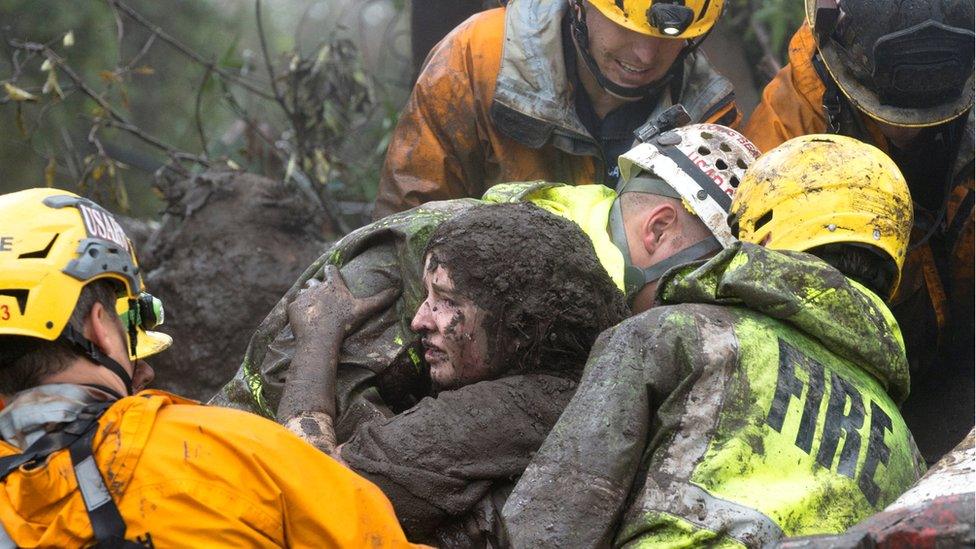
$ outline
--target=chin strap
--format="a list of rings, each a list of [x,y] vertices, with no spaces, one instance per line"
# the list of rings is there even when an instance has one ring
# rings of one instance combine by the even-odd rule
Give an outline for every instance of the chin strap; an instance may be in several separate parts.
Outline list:
[[[122,365],[101,351],[93,342],[88,339],[81,333],[68,324],[65,327],[60,337],[82,352],[88,359],[108,369],[117,375],[122,381],[126,388],[126,395],[132,395],[132,378]]]
[[[690,246],[647,268],[640,269],[631,265],[625,268],[625,285],[627,277],[638,278],[642,281],[642,286],[658,280],[671,268],[700,259],[707,254],[720,251],[723,247],[715,237],[711,236],[697,242]]]
[[[594,77],[600,87],[613,95],[623,99],[639,99],[651,96],[657,93],[668,84],[672,77],[675,67],[680,65],[679,60],[683,60],[683,56],[679,56],[665,77],[646,85],[637,87],[628,87],[619,85],[612,81],[603,74],[589,50],[588,36],[582,4],[577,3],[573,9],[573,20],[571,26],[573,39],[576,50],[584,62],[585,69]]]

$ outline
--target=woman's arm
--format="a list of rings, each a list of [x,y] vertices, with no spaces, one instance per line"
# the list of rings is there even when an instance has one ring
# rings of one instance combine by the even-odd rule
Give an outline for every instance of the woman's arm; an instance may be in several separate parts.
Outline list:
[[[394,288],[368,298],[358,299],[350,293],[335,266],[329,264],[325,269],[324,281],[312,283],[300,292],[288,308],[289,321],[296,339],[296,349],[279,404],[277,413],[278,421],[309,443],[338,459],[333,423],[336,415],[335,394],[339,353],[343,339],[372,315],[389,306],[399,293]]]

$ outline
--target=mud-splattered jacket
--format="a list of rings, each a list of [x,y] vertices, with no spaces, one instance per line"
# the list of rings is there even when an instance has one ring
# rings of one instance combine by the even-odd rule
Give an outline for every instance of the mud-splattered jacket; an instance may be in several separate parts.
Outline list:
[[[359,424],[374,419],[389,417],[412,406],[429,391],[419,338],[409,327],[412,316],[425,297],[422,281],[422,253],[431,234],[440,223],[480,202],[472,198],[432,203],[376,221],[344,236],[310,265],[262,322],[253,335],[238,372],[211,400],[211,404],[237,408],[274,418],[295,349],[295,339],[288,323],[287,306],[310,278],[322,279],[325,264],[339,265],[342,277],[354,296],[361,297],[375,295],[390,288],[399,288],[401,293],[395,304],[374,317],[344,339],[340,350],[338,371],[336,434],[339,442],[345,441]]]
[[[677,546],[759,546],[782,537],[819,532],[839,532],[883,508],[918,479],[924,466],[896,406],[908,394],[908,369],[897,325],[879,299],[815,257],[797,253],[779,253],[749,244],[737,244],[709,260],[670,270],[660,284],[658,306],[605,332],[594,347],[576,394],[514,490],[502,513],[514,547]]]
[[[605,166],[616,165],[616,159],[602,158],[601,150],[575,111],[571,78],[567,73],[561,29],[568,3],[560,0],[513,0],[505,7],[476,14],[454,30],[433,49],[392,136],[381,178],[374,213],[376,219],[434,200],[480,196],[493,184],[511,181],[547,180],[575,184],[604,183]],[[678,94],[663,93],[646,117],[656,116],[678,99],[686,108],[694,121],[736,125],[740,116],[735,106],[732,84],[712,69],[702,52],[685,59],[683,80]]]
[[[971,111],[952,125],[959,143],[954,159],[947,153],[949,192],[944,220],[927,244],[910,248],[903,271],[902,282],[890,308],[903,329],[913,377],[944,376],[948,362],[958,362],[961,356],[969,379],[972,375],[975,266],[974,261],[974,147],[974,115]],[[809,25],[803,24],[790,41],[789,62],[765,88],[761,101],[750,118],[743,133],[764,152],[794,137],[815,133],[836,132],[866,141],[892,155],[892,151],[876,122],[842,102],[838,128],[829,128],[824,107],[824,97],[828,90],[815,65],[816,42]],[[915,203],[925,203],[925,193],[937,199],[944,191],[946,181],[933,179],[930,173],[917,174],[906,171],[906,163],[896,153],[893,158],[906,175]],[[913,242],[920,240],[933,220],[931,215],[917,213]],[[932,139],[930,147],[945,150],[954,144]],[[929,151],[919,151],[912,154],[925,155]],[[958,437],[970,426],[966,423]]]
[[[117,401],[101,416],[93,442],[93,456],[98,469],[126,525],[126,539],[151,547],[409,547],[390,505],[379,489],[275,423],[238,411],[206,407],[161,391],[145,391]],[[0,547],[83,547],[95,542],[91,524],[77,481],[68,449],[57,451],[39,466],[12,471],[0,488]],[[22,448],[61,423],[71,423],[86,405],[100,401],[84,386],[53,383],[18,393],[0,415],[0,457],[21,453]]]

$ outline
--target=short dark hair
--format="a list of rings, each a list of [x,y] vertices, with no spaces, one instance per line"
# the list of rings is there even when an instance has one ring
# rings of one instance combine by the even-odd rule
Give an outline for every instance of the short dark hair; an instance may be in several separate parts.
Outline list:
[[[441,265],[448,267],[455,289],[488,313],[485,326],[502,374],[544,371],[567,374],[579,378],[591,347],[600,333],[625,318],[629,313],[624,297],[598,259],[592,243],[574,222],[550,213],[530,203],[476,206],[439,225],[428,242],[424,255],[431,257],[431,268]]]
[[[38,338],[22,336],[0,336],[0,393],[11,394],[39,385],[43,378],[56,374],[68,368],[72,361],[80,355],[79,351],[69,343],[62,340],[49,341]],[[108,310],[114,313],[116,301],[120,290],[120,285],[114,281],[102,279],[94,281],[83,287],[69,321],[70,325],[80,332],[84,327],[84,322],[96,302],[100,303]]]
[[[836,243],[813,248],[807,252],[820,258],[838,270],[847,277],[856,281],[869,289],[887,302],[897,275],[897,266],[892,258],[870,246],[848,243]]]

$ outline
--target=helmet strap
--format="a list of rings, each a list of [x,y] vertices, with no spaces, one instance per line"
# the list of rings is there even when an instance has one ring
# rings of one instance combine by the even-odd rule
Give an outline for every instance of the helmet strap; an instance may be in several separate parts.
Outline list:
[[[949,169],[946,174],[946,179],[942,191],[942,201],[932,224],[919,240],[910,244],[906,253],[911,252],[929,242],[939,229],[943,229],[943,234],[953,234],[949,227],[943,227],[947,213],[950,197],[955,181],[953,170]],[[950,158],[956,158],[963,139],[959,134],[962,127],[965,123],[966,117],[960,117],[949,124],[947,138],[952,149]],[[960,219],[965,219],[966,214],[965,209],[957,212],[953,222],[954,226]],[[919,218],[916,214],[914,222],[915,227],[919,227]],[[913,203],[913,207],[920,208],[917,203]]]
[[[60,338],[72,345],[90,360],[110,370],[119,377],[125,386],[127,395],[132,395],[132,378],[122,365],[106,354],[96,345],[73,327],[69,324],[65,326]]]
[[[129,350],[130,355],[134,356],[136,355],[138,339],[138,326],[140,318],[139,312],[139,304],[137,300],[133,299],[128,300],[129,311],[126,314],[130,317],[130,322],[128,322]]]
[[[632,268],[636,271],[632,276],[639,274],[642,280],[644,285],[657,281],[669,270],[679,265],[682,265],[699,259],[707,254],[720,251],[722,247],[718,240],[713,236],[709,236],[647,268],[643,269]],[[625,281],[629,273],[629,269],[625,271]]]
[[[603,74],[589,50],[588,31],[585,20],[585,9],[583,5],[583,0],[571,0],[570,10],[571,14],[571,32],[576,50],[582,58],[587,71],[591,74],[601,88],[613,95],[620,98],[630,100],[640,99],[655,95],[671,81],[677,69],[682,68],[684,59],[687,54],[688,46],[677,57],[668,73],[662,78],[647,85],[636,87],[627,87],[616,84]]]

